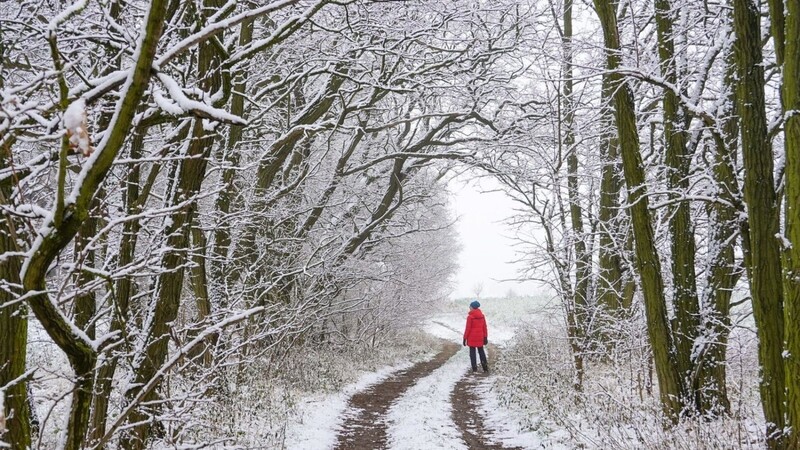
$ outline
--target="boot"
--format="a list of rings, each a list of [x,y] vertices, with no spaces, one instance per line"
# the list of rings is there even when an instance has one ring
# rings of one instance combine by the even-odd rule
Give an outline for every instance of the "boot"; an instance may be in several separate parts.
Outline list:
[[[483,372],[485,373],[489,373],[489,370],[488,363],[482,363]]]

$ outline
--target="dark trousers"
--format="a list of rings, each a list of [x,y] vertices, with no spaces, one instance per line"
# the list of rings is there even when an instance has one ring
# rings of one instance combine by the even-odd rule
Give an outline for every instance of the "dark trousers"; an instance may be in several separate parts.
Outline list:
[[[470,346],[470,358],[472,369],[473,371],[477,371],[476,353],[476,349],[477,349],[480,359],[482,367],[487,367],[487,361],[483,346],[479,347],[474,347]]]

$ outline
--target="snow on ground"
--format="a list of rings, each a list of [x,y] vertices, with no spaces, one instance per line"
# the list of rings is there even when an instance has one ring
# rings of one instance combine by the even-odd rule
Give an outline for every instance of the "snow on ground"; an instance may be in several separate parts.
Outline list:
[[[357,382],[347,386],[340,392],[324,395],[320,394],[303,399],[297,409],[297,413],[291,418],[286,430],[285,448],[289,450],[324,450],[333,448],[336,443],[338,429],[345,417],[345,412],[349,398],[354,394],[382,381],[396,372],[406,369],[415,363],[407,362],[398,365],[386,367],[376,372],[366,373]]]
[[[468,348],[462,348],[456,355],[429,376],[421,379],[391,406],[387,417],[390,448],[394,450],[417,450],[427,448],[460,450],[467,448],[460,436],[460,432],[452,420],[450,396],[457,382],[469,370]],[[389,377],[393,373],[409,367],[414,363],[409,362],[364,375],[357,382],[334,394],[320,394],[305,398],[287,425],[285,449],[320,450],[334,448],[339,426],[346,419],[345,412],[349,398],[354,394]],[[553,446],[553,442],[534,431],[523,429],[519,411],[508,411],[501,406],[493,388],[495,377],[488,377],[480,383],[481,411],[489,428],[495,431],[492,436],[497,441],[525,448],[565,448]],[[544,299],[516,298],[512,299],[481,299],[482,309],[487,317],[490,343],[503,347],[512,343],[517,328],[531,326],[533,316],[546,317],[547,303]],[[470,300],[456,300],[442,309],[442,313],[428,320],[424,325],[424,330],[431,335],[460,344]]]
[[[542,305],[543,301],[538,299],[522,298],[514,299],[481,299],[481,309],[486,317],[490,343],[502,346],[508,344],[513,338],[516,333],[516,329],[523,324],[522,320]],[[426,332],[435,336],[460,343],[463,333],[469,308],[470,299],[462,299],[451,302],[442,313],[428,320],[424,328]]]
[[[489,436],[490,441],[502,444],[507,447],[521,447],[527,449],[550,449],[557,450],[570,449],[559,442],[568,438],[568,433],[562,430],[542,436],[541,431],[527,429],[523,424],[522,416],[523,412],[514,410],[510,410],[500,404],[493,388],[496,380],[492,378],[484,378],[478,385],[478,397],[480,402],[479,411],[484,420],[484,426],[490,431]]]
[[[424,449],[459,450],[467,448],[460,436],[460,431],[452,420],[450,395],[459,379],[464,376],[469,364],[467,349],[463,348],[441,367],[428,376],[421,379],[402,396],[390,409],[387,416],[390,450],[415,450]]]

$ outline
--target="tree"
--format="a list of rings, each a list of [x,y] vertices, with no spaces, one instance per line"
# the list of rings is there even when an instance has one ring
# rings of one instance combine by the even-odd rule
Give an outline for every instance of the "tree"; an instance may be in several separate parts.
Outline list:
[[[483,291],[484,287],[482,282],[478,282],[473,285],[472,290],[473,295],[474,294],[475,298],[480,298],[480,296]]]
[[[784,336],[783,297],[781,275],[780,251],[775,237],[779,231],[779,220],[773,174],[774,166],[774,157],[767,129],[764,93],[764,73],[758,8],[751,0],[733,0],[734,28],[737,38],[734,46],[738,80],[736,95],[737,109],[740,115],[744,175],[744,196],[749,215],[751,264],[748,271],[754,312],[759,338],[759,358],[762,372],[760,389],[770,448],[783,448],[785,374],[782,357]]]
[[[785,3],[787,12],[785,30],[786,43],[783,67],[783,108],[785,112],[784,131],[785,135],[786,177],[786,231],[790,245],[785,249],[784,282],[785,301],[784,320],[784,337],[787,351],[783,354],[785,365],[787,397],[786,410],[790,432],[787,442],[787,448],[800,449],[800,328],[797,324],[800,317],[800,232],[800,174],[800,96],[800,1],[790,0]],[[778,17],[783,17],[772,12],[776,22]],[[771,1],[771,6],[780,4]]]
[[[677,421],[683,408],[681,399],[685,398],[680,375],[671,361],[670,354],[674,353],[674,341],[668,323],[661,266],[654,240],[642,160],[639,148],[639,140],[631,91],[620,73],[612,73],[609,78],[615,91],[614,98],[615,115],[625,178],[627,186],[636,251],[636,265],[640,278],[644,297],[648,331],[653,352],[661,399],[665,414],[673,421]],[[594,4],[603,29],[608,68],[613,71],[620,67],[620,43],[615,10],[610,0],[595,0]]]

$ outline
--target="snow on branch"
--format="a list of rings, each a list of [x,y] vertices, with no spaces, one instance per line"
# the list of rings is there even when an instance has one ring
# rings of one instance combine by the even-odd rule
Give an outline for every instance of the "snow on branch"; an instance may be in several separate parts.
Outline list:
[[[237,15],[228,19],[210,23],[199,31],[184,39],[176,45],[172,46],[169,50],[156,60],[155,67],[159,68],[175,57],[181,54],[185,51],[222,31],[237,25],[251,18],[256,18],[294,4],[300,0],[280,0],[258,8],[253,9]],[[216,14],[212,19],[217,18]],[[221,10],[226,11],[226,7]],[[322,1],[324,4],[327,0]]]
[[[84,156],[89,156],[94,149],[90,144],[90,139],[88,133],[87,116],[85,108],[86,106],[85,102],[81,97],[75,101],[71,103],[64,113],[63,122],[69,141],[71,148],[79,149]]]
[[[411,152],[396,152],[379,157],[365,163],[342,172],[342,176],[348,176],[366,169],[387,160],[391,160],[399,158],[412,158],[430,160],[436,159],[445,160],[461,160],[471,158],[475,155],[471,154],[455,153],[434,153],[430,154]]]
[[[231,114],[226,111],[216,108],[204,103],[188,98],[184,93],[176,81],[164,73],[159,73],[158,78],[168,91],[170,96],[175,103],[170,102],[157,92],[154,96],[158,104],[165,112],[175,115],[179,112],[184,112],[191,113],[196,116],[220,122],[236,125],[247,126],[247,121],[238,116]]]
[[[137,395],[119,415],[116,419],[108,428],[106,433],[92,448],[99,448],[109,440],[134,410],[140,406],[140,402],[154,389],[160,384],[162,379],[168,374],[170,369],[176,365],[186,357],[196,347],[204,342],[210,337],[219,334],[227,327],[242,321],[263,313],[267,310],[268,306],[259,306],[232,315],[215,324],[209,326],[199,333],[194,338],[179,349],[165,363],[139,391]]]
[[[88,5],[88,0],[79,0],[70,6],[60,13],[55,17],[48,23],[48,32],[51,33],[55,32],[56,29],[73,15],[78,13],[84,9]]]

